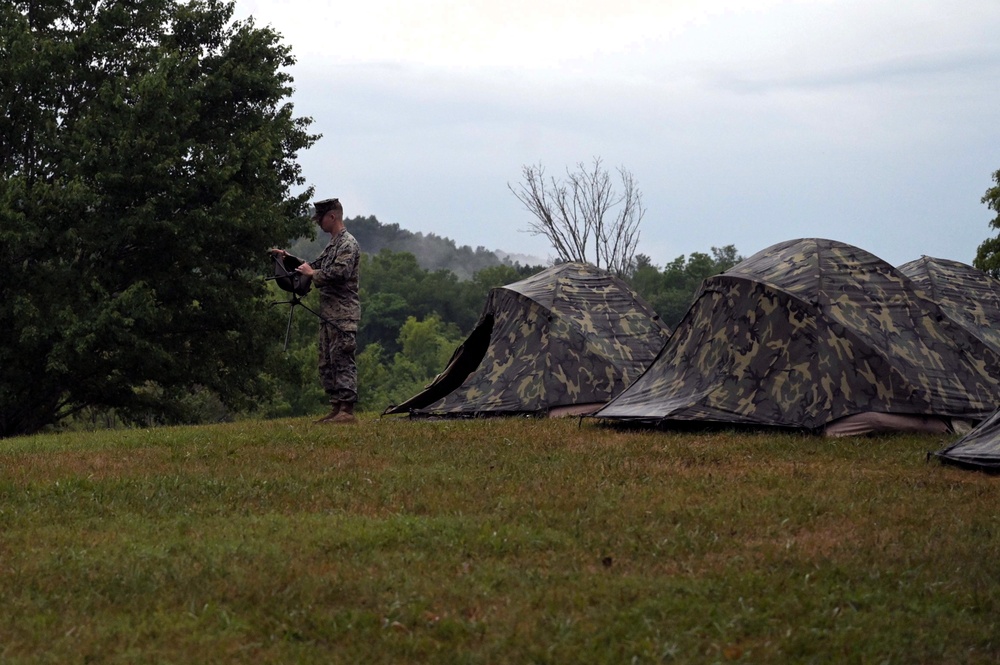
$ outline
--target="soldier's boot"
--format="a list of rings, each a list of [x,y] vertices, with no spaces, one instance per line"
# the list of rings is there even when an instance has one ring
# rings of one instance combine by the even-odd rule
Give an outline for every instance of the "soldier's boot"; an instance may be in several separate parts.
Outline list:
[[[341,402],[337,400],[331,400],[331,410],[328,414],[314,421],[314,424],[321,424],[331,422],[341,411]]]
[[[331,420],[327,421],[332,424],[353,424],[357,423],[357,419],[353,412],[354,408],[354,402],[340,402],[340,411]]]

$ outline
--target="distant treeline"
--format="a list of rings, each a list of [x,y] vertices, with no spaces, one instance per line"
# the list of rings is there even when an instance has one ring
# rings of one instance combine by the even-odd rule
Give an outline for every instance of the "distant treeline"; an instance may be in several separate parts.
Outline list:
[[[383,250],[411,253],[415,258],[420,267],[428,271],[447,270],[455,274],[459,279],[468,280],[481,270],[506,263],[493,251],[481,246],[474,249],[466,245],[458,246],[454,240],[429,233],[413,232],[402,228],[397,224],[383,224],[373,216],[345,219],[345,226],[356,239],[365,254],[377,255]],[[329,235],[318,230],[316,239],[302,238],[293,245],[290,251],[298,257],[310,259],[318,256],[329,240]]]

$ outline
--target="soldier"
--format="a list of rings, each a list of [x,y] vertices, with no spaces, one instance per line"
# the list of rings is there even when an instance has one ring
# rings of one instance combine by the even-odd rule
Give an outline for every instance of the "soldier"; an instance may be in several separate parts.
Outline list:
[[[357,400],[357,371],[355,362],[356,334],[360,318],[359,277],[360,250],[357,241],[345,228],[342,204],[335,198],[316,202],[313,219],[322,229],[331,235],[330,241],[318,258],[311,262],[304,262],[295,270],[310,279],[320,292],[319,372],[321,383],[331,402],[331,412],[315,422],[320,423],[355,423],[354,407]],[[285,250],[275,249],[271,252],[283,257],[288,255]]]

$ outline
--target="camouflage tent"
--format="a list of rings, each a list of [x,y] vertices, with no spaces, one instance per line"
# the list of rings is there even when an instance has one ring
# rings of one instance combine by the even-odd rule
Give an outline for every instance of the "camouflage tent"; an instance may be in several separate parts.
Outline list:
[[[960,262],[923,256],[921,258],[899,266],[899,271],[911,279],[928,297],[939,305],[943,313],[1000,354],[1000,281],[973,267]]]
[[[1000,473],[1000,410],[953,444],[935,453],[938,458],[943,462],[968,468]]]
[[[603,419],[647,422],[694,421],[818,429],[859,414],[888,414],[923,417],[985,419],[1000,400],[1000,356],[949,318],[894,267],[862,249],[829,240],[805,239],[784,242],[763,250],[724,273],[705,280],[687,314],[653,364],[634,384],[594,415]],[[878,427],[895,427],[889,420]]]
[[[602,270],[583,263],[564,263],[521,281],[491,290],[476,329],[453,355],[445,370],[422,392],[384,412],[450,416],[477,415],[538,414],[594,410],[639,376],[664,344],[669,332],[656,314],[619,279]]]

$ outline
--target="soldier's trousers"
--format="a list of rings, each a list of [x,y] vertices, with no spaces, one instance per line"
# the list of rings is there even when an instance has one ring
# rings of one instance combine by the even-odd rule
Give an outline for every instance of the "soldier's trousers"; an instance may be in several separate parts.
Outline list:
[[[334,325],[321,323],[319,341],[319,374],[322,387],[331,399],[352,403],[357,401],[357,370],[355,361],[356,335],[355,331],[345,331]]]

